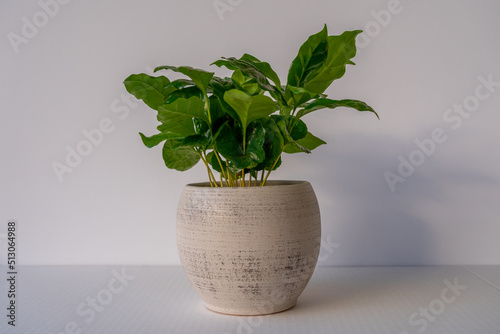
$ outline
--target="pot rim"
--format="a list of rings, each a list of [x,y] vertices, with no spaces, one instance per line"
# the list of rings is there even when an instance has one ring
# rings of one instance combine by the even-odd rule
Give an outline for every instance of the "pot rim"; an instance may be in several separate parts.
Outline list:
[[[186,188],[203,189],[216,189],[219,191],[230,191],[252,189],[262,189],[271,187],[274,188],[298,186],[310,184],[308,181],[303,180],[268,180],[263,187],[259,186],[232,187],[211,187],[210,182],[204,182],[190,183],[185,186]],[[217,183],[220,185],[220,182]]]

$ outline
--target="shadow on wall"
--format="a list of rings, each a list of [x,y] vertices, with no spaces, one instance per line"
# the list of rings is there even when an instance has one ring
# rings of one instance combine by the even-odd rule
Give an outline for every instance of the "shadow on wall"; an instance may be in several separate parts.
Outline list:
[[[333,252],[326,246],[322,247],[319,266],[340,265],[360,266],[369,265],[424,265],[445,264],[437,251],[440,241],[434,229],[435,223],[451,227],[455,224],[467,223],[466,218],[457,209],[468,205],[470,210],[478,210],[477,215],[485,217],[480,207],[471,204],[477,194],[483,193],[484,198],[484,190],[498,189],[500,182],[496,176],[480,174],[461,165],[457,165],[445,160],[444,151],[446,144],[432,155],[425,157],[425,161],[403,182],[398,182],[392,191],[384,175],[387,170],[397,174],[399,162],[398,156],[410,153],[415,147],[407,147],[393,139],[377,137],[375,142],[372,137],[357,134],[337,136],[336,142],[348,144],[333,144],[329,149],[332,153],[323,154],[327,160],[317,163],[311,181],[319,198],[322,214],[322,244],[329,239],[338,244]],[[465,193],[459,194],[453,193],[457,188]],[[499,210],[494,206],[490,203],[490,209]],[[453,232],[447,237],[454,238]],[[469,192],[473,188],[476,194]]]

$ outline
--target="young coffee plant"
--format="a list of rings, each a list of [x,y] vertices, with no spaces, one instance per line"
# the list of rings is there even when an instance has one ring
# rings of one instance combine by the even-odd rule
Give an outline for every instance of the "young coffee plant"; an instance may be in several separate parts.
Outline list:
[[[251,55],[245,54],[239,58],[222,58],[211,64],[232,70],[231,77],[219,78],[214,73],[186,66],[159,66],[154,71],[173,71],[183,74],[187,78],[170,81],[166,76],[150,76],[143,73],[130,75],[124,82],[127,91],[157,111],[158,133],[148,137],[140,133],[143,143],[150,148],[163,142],[162,154],[166,167],[180,171],[187,171],[201,160],[206,167],[210,185],[215,187],[222,186],[242,187],[247,186],[264,186],[271,172],[281,165],[283,153],[291,154],[301,152],[308,153],[326,142],[310,133],[303,120],[304,116],[317,110],[327,108],[348,107],[361,111],[370,111],[378,117],[376,112],[364,102],[350,99],[338,100],[329,99],[324,93],[333,81],[343,76],[347,65],[355,65],[351,60],[356,54],[355,38],[361,31],[347,31],[337,36],[328,36],[326,24],[321,31],[309,37],[299,50],[289,69],[286,85],[282,85],[279,77],[267,62],[263,62]]]

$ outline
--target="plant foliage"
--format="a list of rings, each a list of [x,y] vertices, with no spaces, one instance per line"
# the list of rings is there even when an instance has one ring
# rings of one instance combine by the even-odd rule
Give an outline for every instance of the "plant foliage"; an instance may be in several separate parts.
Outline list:
[[[207,71],[186,66],[159,66],[154,71],[173,71],[183,74],[188,78],[171,81],[166,76],[150,76],[144,73],[131,75],[123,81],[127,91],[156,111],[160,124],[157,128],[159,132],[149,137],[140,133],[143,143],[150,148],[163,143],[163,158],[167,167],[180,171],[188,170],[202,160],[207,170],[211,186],[243,186],[264,185],[270,173],[281,165],[282,154],[308,153],[326,142],[310,133],[302,117],[317,110],[328,108],[347,107],[377,114],[372,108],[362,101],[346,99],[340,100],[328,99],[324,93],[333,81],[343,76],[347,65],[355,65],[351,60],[356,54],[355,38],[361,31],[347,31],[337,36],[328,36],[326,24],[321,31],[309,37],[299,50],[289,69],[286,85],[282,85],[278,76],[268,63],[246,53],[239,58],[222,58],[211,64],[232,70],[232,77],[221,78]],[[219,179],[214,175],[214,171],[219,173]]]

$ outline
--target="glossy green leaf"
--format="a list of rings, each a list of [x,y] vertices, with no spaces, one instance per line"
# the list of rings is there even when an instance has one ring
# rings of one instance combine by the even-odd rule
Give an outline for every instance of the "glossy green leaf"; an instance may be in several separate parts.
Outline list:
[[[178,79],[171,82],[170,85],[178,89],[184,88],[189,86],[193,86],[197,85],[194,83],[194,81],[187,79]]]
[[[158,120],[163,123],[163,126],[158,128],[161,132],[163,132],[184,137],[197,134],[192,117],[196,117],[202,120],[206,120],[206,115],[204,115],[204,111],[203,102],[197,97],[192,97],[189,99],[180,98],[169,104],[164,104],[158,108]]]
[[[357,30],[355,31],[347,31],[338,36],[328,36],[327,40],[328,44],[328,53],[326,58],[320,67],[307,74],[303,81],[303,87],[317,94],[323,93],[330,85],[333,81],[343,76],[346,68],[346,64],[354,64],[349,60],[356,55],[356,51],[355,40],[357,35],[363,31]]]
[[[284,140],[281,134],[280,130],[273,119],[269,118],[267,119],[260,119],[253,122],[252,124],[259,123],[262,125],[265,131],[265,139],[263,147],[265,152],[265,156],[264,160],[253,169],[258,170],[270,169],[274,165],[276,161],[280,156],[283,151],[284,145]]]
[[[166,167],[170,169],[174,169],[180,171],[185,171],[191,168],[197,164],[200,159],[199,155],[191,149],[181,149],[175,150],[171,148],[179,142],[175,140],[167,140],[163,147],[162,153],[163,157]]]
[[[259,118],[268,116],[277,110],[277,105],[270,97],[262,95],[251,96],[237,89],[227,91],[224,95],[224,101],[228,103],[234,110],[237,114],[243,130],[245,130],[249,123]]]
[[[297,141],[305,137],[308,132],[308,129],[306,125],[302,120],[293,118],[290,122],[292,122],[294,125],[290,133],[291,136],[293,140]]]
[[[246,155],[243,151],[243,147],[240,145],[241,141],[237,137],[233,130],[226,123],[220,128],[218,136],[216,140],[216,144],[217,150],[226,160],[231,161],[239,168],[248,168],[252,163],[252,159]]]
[[[246,141],[245,143],[247,127],[252,121],[260,118],[269,116],[271,114],[277,109],[275,102],[269,97],[262,95],[251,96],[239,90],[234,89],[225,93],[224,99],[234,110],[238,115],[243,134],[243,152],[246,152]]]
[[[325,98],[315,100],[307,105],[297,113],[297,117],[299,118],[303,116],[316,110],[327,108],[333,109],[339,107],[347,107],[355,109],[359,111],[368,111],[372,112],[379,118],[378,114],[368,105],[363,101],[347,99],[343,100],[333,100]]]
[[[205,149],[209,142],[208,138],[202,135],[193,135],[186,137],[175,144],[172,144],[171,149],[176,150],[189,148],[193,149],[198,148]]]
[[[277,115],[272,115],[271,117],[275,120],[276,124],[280,130],[282,136],[283,136],[285,147],[290,143],[294,144],[296,147],[300,148],[303,152],[308,153],[311,151],[301,145],[296,141],[293,139],[288,129],[289,124],[286,117],[285,116]]]
[[[246,152],[244,151],[237,133],[226,124],[221,127],[216,141],[217,151],[227,160],[232,162],[236,168],[242,169],[251,168],[264,160],[265,156],[265,152],[263,147],[265,140],[265,132],[263,127],[259,124],[254,125],[249,128],[246,144]]]
[[[170,93],[165,102],[167,104],[171,103],[178,99],[179,98],[183,98],[187,99],[191,97],[195,96],[201,99],[203,99],[203,92],[196,86],[188,86],[183,88],[177,89],[171,93]]]
[[[266,137],[264,128],[261,124],[257,123],[252,123],[248,128],[247,134],[246,155],[252,159],[254,166],[264,161],[266,153],[263,147]]]
[[[239,69],[246,76],[255,80],[259,85],[262,89],[270,92],[279,100],[283,99],[281,91],[281,87],[276,87],[270,84],[266,75],[255,65],[247,60],[242,60],[231,57],[229,58],[224,58],[213,63],[215,65],[219,67],[224,66],[231,70]],[[263,67],[265,68],[265,66],[260,66]]]
[[[252,64],[263,74],[268,78],[275,84],[277,88],[281,88],[281,85],[279,77],[276,73],[272,68],[269,63],[260,61],[260,60],[253,56],[245,53],[239,60],[246,61]]]
[[[321,145],[326,144],[326,142],[313,135],[309,132],[308,132],[305,137],[296,141],[296,143],[291,142],[287,144],[284,148],[284,152],[289,154],[293,153],[297,153],[304,152],[304,148],[309,152]]]
[[[287,84],[291,86],[303,87],[304,80],[307,74],[321,66],[327,55],[328,48],[327,47],[327,26],[325,25],[321,31],[309,37],[300,48],[296,57],[292,62],[288,73]]]
[[[137,98],[142,100],[151,108],[157,110],[158,107],[164,103],[169,93],[167,88],[170,82],[165,76],[153,77],[143,73],[139,74],[133,74],[126,78],[124,82],[127,91]]]
[[[302,87],[288,86],[287,87],[285,97],[291,96],[289,97],[293,100],[291,101],[295,107],[298,107],[308,101],[319,96],[319,95],[312,92]]]
[[[220,98],[222,98],[224,93],[229,90],[232,89],[236,88],[232,79],[230,78],[222,78],[214,76],[211,80],[209,84],[209,89],[211,89],[214,95],[215,95]]]
[[[205,109],[205,105],[203,101],[197,96],[193,96],[188,99],[182,98],[177,98],[174,102],[160,106],[158,109],[159,113],[158,119],[162,122],[165,115],[168,115],[174,113],[187,115],[191,117],[195,117],[200,119],[208,123],[208,118]]]
[[[207,90],[209,83],[214,75],[214,72],[208,72],[204,70],[198,69],[188,66],[182,66],[178,67],[172,66],[160,66],[155,68],[154,72],[161,70],[170,70],[181,73],[189,77],[202,91],[206,95]]]
[[[210,98],[211,100],[216,97],[219,105],[220,105],[220,111],[224,114],[230,115],[234,119],[237,121],[238,117],[234,110],[224,101],[224,94],[228,91],[236,88],[232,80],[229,78],[222,79],[215,76],[210,83],[210,87],[214,93]],[[212,122],[216,122],[212,114]],[[211,110],[212,112],[212,105]],[[222,123],[218,124],[221,125]]]
[[[221,125],[227,120],[226,112],[224,110],[221,104],[221,102],[217,96],[212,95],[209,99],[210,104],[210,108],[211,118],[214,129]]]

